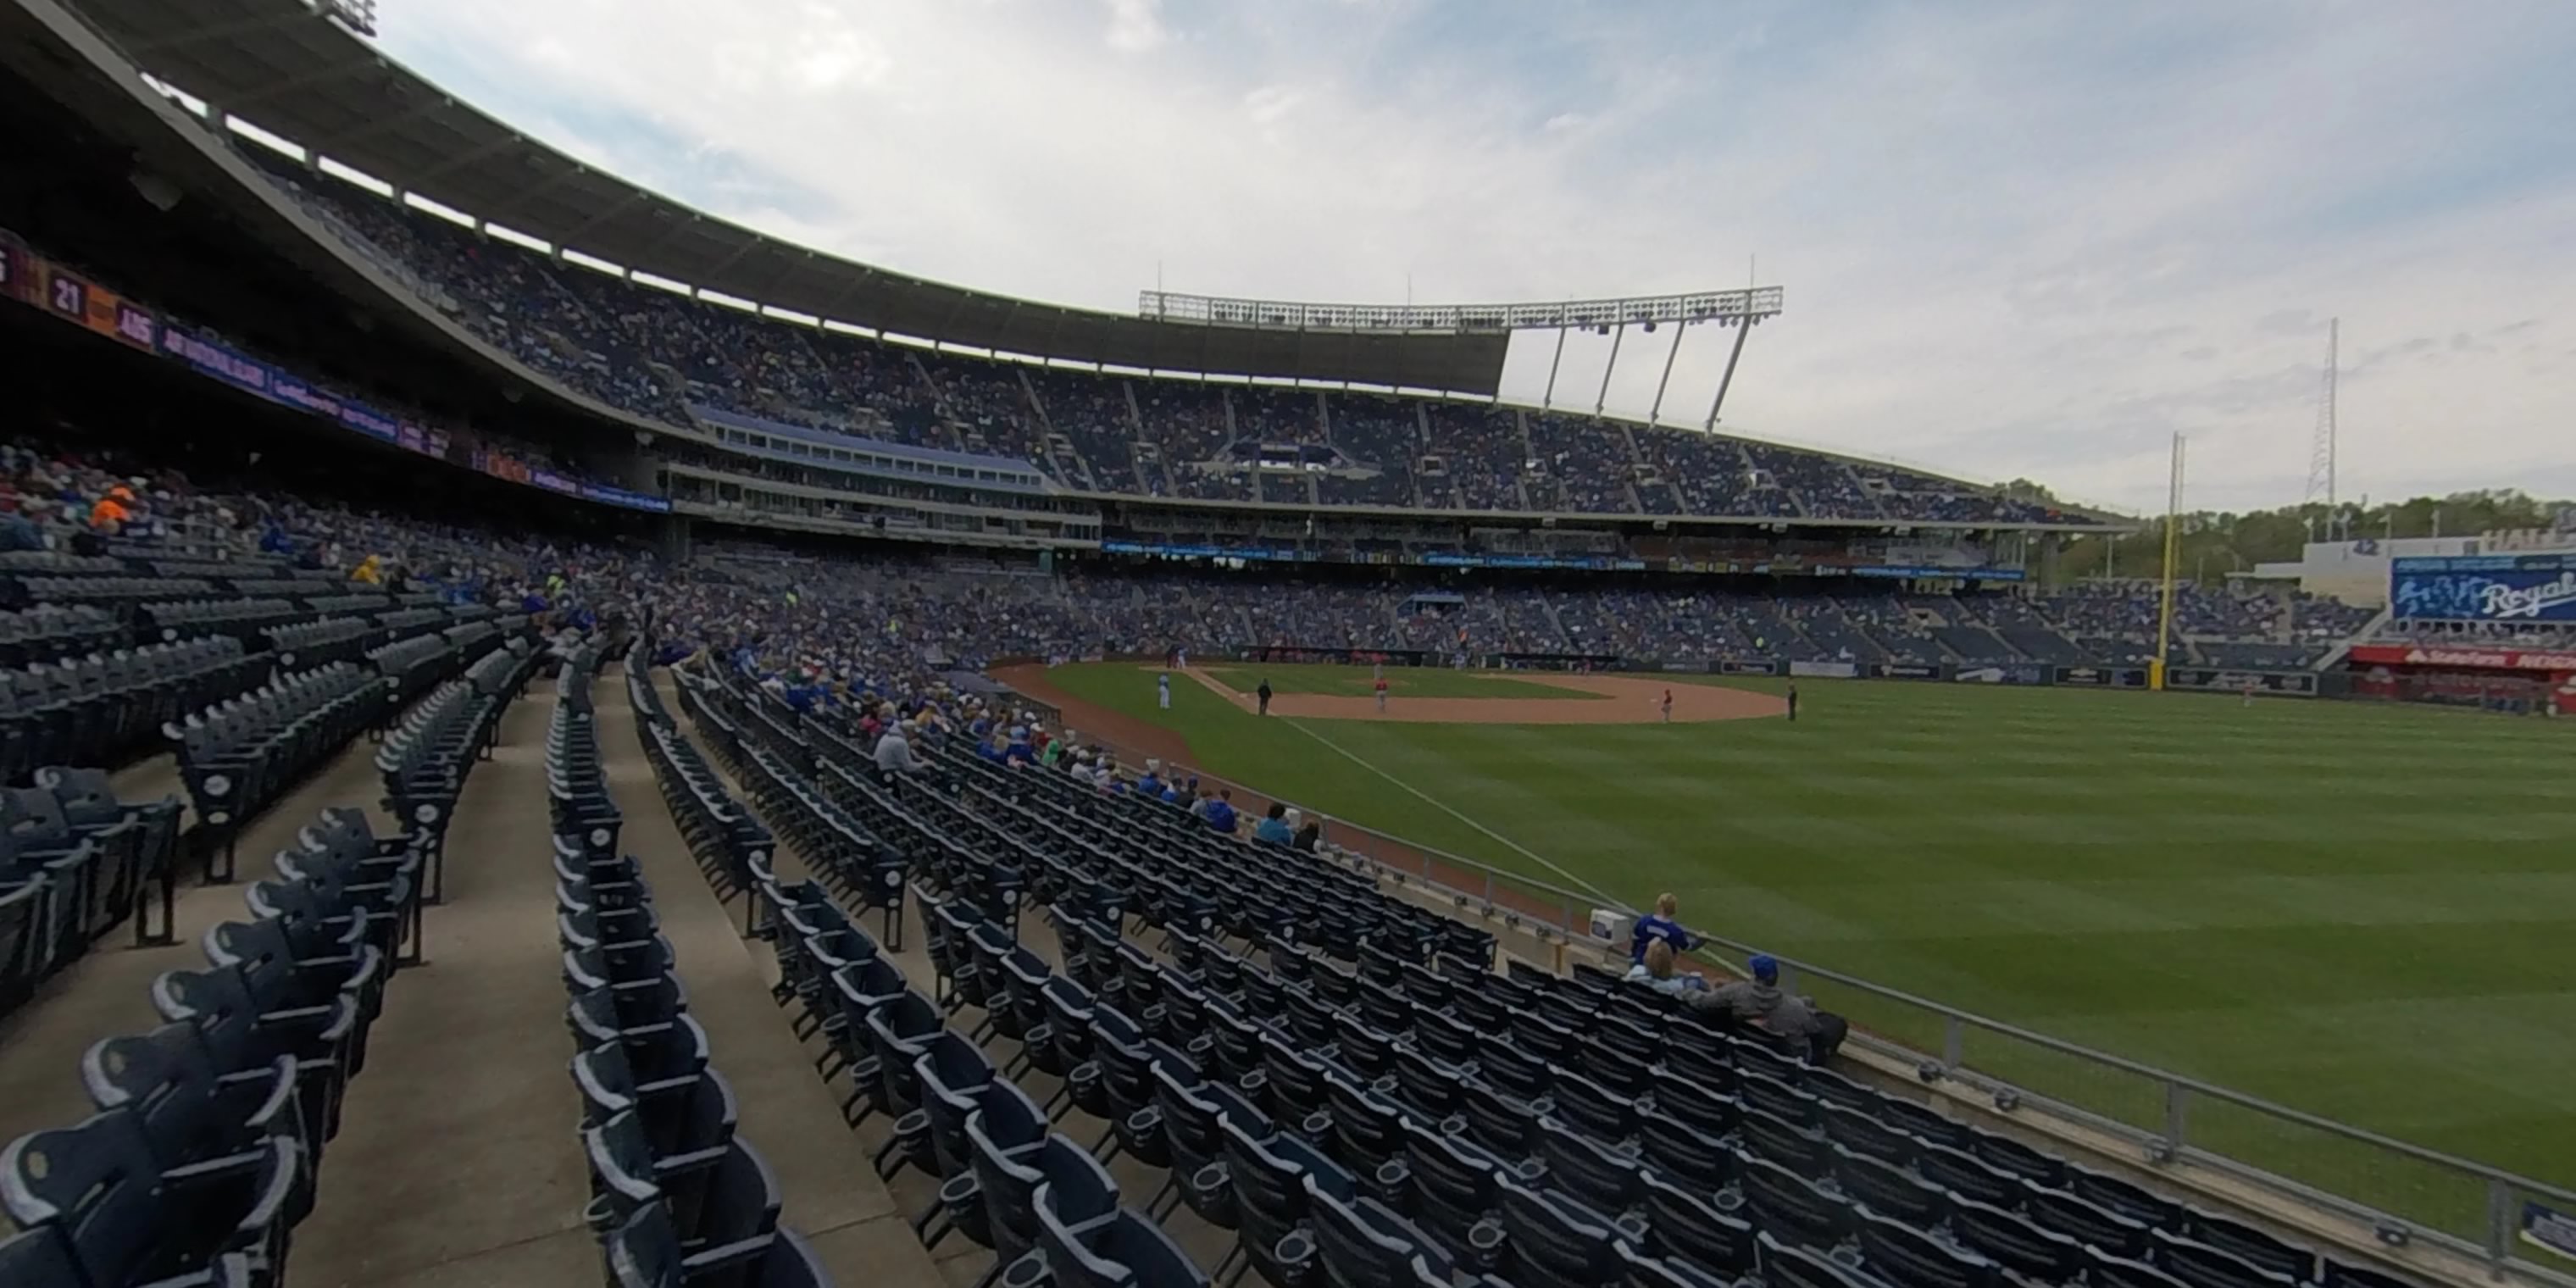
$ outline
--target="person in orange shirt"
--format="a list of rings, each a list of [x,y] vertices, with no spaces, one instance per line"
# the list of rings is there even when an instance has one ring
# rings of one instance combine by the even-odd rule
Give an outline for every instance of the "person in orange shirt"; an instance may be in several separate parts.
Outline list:
[[[118,533],[135,515],[130,503],[135,499],[131,488],[121,484],[114,487],[93,506],[89,520],[91,528],[108,533]]]

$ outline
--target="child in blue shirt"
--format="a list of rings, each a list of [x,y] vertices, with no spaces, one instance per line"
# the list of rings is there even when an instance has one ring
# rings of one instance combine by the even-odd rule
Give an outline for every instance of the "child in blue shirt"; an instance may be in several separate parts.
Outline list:
[[[1677,912],[1677,897],[1668,891],[1658,896],[1653,913],[1639,917],[1633,928],[1632,949],[1632,964],[1643,965],[1648,944],[1659,940],[1669,944],[1676,955],[1692,951],[1699,946],[1699,941],[1687,933],[1675,919]]]

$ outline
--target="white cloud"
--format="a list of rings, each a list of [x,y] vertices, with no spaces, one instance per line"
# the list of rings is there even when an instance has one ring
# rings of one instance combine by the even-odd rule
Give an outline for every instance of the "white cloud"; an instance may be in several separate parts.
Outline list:
[[[2322,26],[2300,9],[2203,3],[2112,11],[2010,6],[1877,12],[1828,22],[1786,2],[1705,11],[1437,3],[1206,5],[1107,0],[1107,13],[1027,1],[819,0],[450,0],[388,13],[388,49],[482,106],[611,169],[778,234],[906,271],[1051,300],[1124,310],[1161,264],[1174,289],[1315,299],[1514,299],[1670,291],[1743,283],[1749,254],[1788,292],[1788,313],[1753,334],[1727,403],[1730,427],[1981,476],[2031,475],[2081,497],[2158,505],[2168,436],[2192,435],[2195,498],[2236,507],[2299,499],[2327,317],[2345,321],[2343,479],[2354,493],[2512,485],[2576,495],[2567,413],[2576,395],[2576,168],[2544,123],[2576,115],[2576,96],[2548,59],[2576,38],[2576,10],[2503,0],[2480,23],[2397,3],[2353,5]],[[1706,415],[1730,336],[1687,331],[1662,414],[1695,424]],[[1625,336],[1608,404],[1641,415],[1652,403],[1671,333]],[[1609,341],[1571,339],[1558,399],[1592,406]],[[1541,395],[1553,336],[1515,346],[1506,394]]]
[[[1161,0],[1103,0],[1110,11],[1111,21],[1107,39],[1110,48],[1125,52],[1141,52],[1159,47],[1169,38],[1161,18]]]

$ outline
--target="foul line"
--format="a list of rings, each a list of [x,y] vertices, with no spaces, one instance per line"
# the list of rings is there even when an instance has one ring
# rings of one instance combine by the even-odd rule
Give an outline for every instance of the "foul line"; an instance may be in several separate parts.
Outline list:
[[[1538,863],[1611,907],[1625,907],[1617,899],[1571,871],[1405,782],[1310,728],[1302,720],[1282,717],[1284,722],[1371,773],[1518,853]]]

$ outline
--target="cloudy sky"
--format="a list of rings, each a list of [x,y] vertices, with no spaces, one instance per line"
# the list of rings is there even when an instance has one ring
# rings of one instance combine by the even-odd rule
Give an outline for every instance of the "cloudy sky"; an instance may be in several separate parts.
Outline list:
[[[1907,461],[1979,478],[2032,477],[2094,502],[2160,508],[2169,435],[2190,435],[2194,502],[2237,509],[2302,498],[2329,316],[2343,319],[2341,479],[2347,498],[2506,485],[2576,496],[2576,76],[2576,5],[2541,2],[2038,4],[1587,3],[1576,0],[399,0],[382,7],[383,48],[455,93],[584,159],[774,234],[909,272],[1054,301],[1125,311],[1141,286],[1314,301],[1494,301],[1782,284],[1788,312],[1753,334],[1725,418],[1741,432]],[[1703,417],[1723,359],[1720,334],[1690,333],[1666,403],[1666,419]],[[1670,332],[1629,338],[1608,395],[1612,409],[1645,413]],[[1609,342],[1578,337],[1558,390],[1590,405]],[[1516,342],[1505,396],[1538,399],[1552,335]]]

